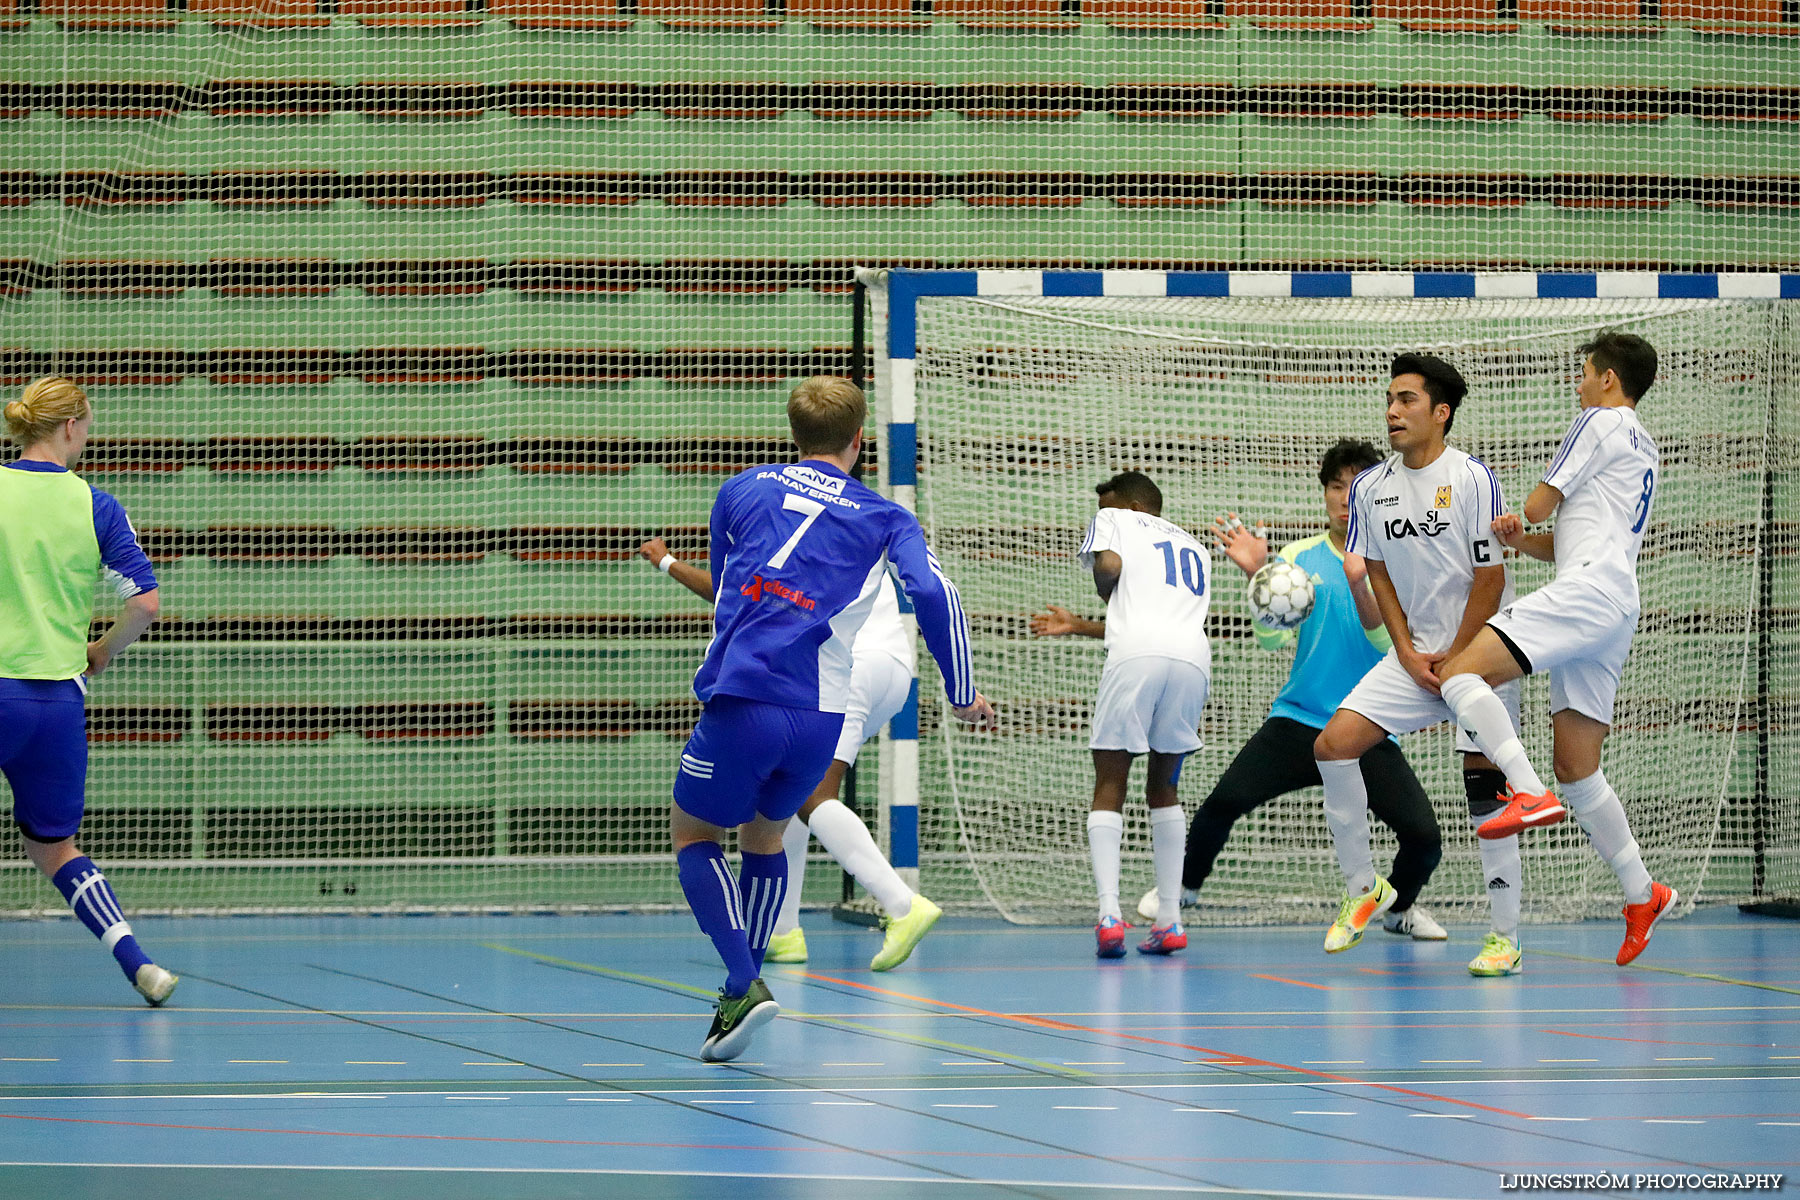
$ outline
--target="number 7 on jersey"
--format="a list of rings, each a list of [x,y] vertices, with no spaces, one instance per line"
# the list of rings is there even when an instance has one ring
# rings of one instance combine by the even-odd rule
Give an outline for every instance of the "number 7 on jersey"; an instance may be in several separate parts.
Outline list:
[[[825,510],[825,506],[819,502],[789,493],[784,496],[782,508],[786,511],[796,511],[806,514],[798,528],[767,562],[766,567],[777,568],[784,566],[791,554],[816,520]]]

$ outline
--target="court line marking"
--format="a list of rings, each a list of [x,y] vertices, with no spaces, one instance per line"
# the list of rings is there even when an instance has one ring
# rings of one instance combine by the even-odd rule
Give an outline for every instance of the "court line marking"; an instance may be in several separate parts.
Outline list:
[[[0,1061],[13,1062],[57,1062],[61,1059],[55,1058],[15,1057],[0,1058]]]
[[[920,1164],[880,1151],[858,1150],[818,1135],[792,1131],[744,1116],[714,1112],[716,1118],[811,1145],[802,1148],[813,1153],[841,1153],[858,1154],[899,1167],[921,1171],[929,1176],[951,1180],[964,1180],[968,1176],[931,1163]],[[440,1002],[460,1004],[463,1009],[495,1015],[495,1011],[469,1001],[456,1001],[390,980],[309,964],[315,969],[430,998]],[[479,1047],[465,1045],[415,1030],[401,1029],[354,1017],[344,1017],[347,1021],[370,1028],[468,1052],[484,1052]],[[319,1012],[303,1003],[241,985],[203,976],[190,971],[189,976],[217,986],[270,1001],[291,1010]],[[16,1114],[0,1114],[0,1120],[41,1120],[86,1124],[106,1124],[96,1119],[35,1117]],[[605,1086],[603,1081],[586,1078],[557,1068],[543,1067],[540,1071],[577,1082]],[[540,1025],[565,1032],[581,1033],[615,1043],[623,1040],[538,1020]],[[364,1137],[364,1133],[348,1131],[300,1131],[345,1138]],[[1147,1172],[1185,1181],[1192,1177],[1152,1168]],[[691,1107],[677,1100],[655,1097],[661,1102],[692,1111]],[[378,1137],[405,1140],[414,1135],[382,1134]],[[492,1141],[497,1139],[466,1137],[467,1141]],[[1030,1145],[1033,1140],[1012,1135]],[[125,1124],[154,1127],[142,1122]],[[646,1048],[636,1043],[628,1043],[640,1050]],[[247,1132],[242,1129],[229,1129],[230,1132]]]
[[[337,1172],[449,1173],[481,1175],[643,1176],[648,1177],[786,1180],[849,1183],[872,1182],[961,1186],[1033,1187],[1110,1192],[1178,1192],[1199,1195],[1244,1196],[1241,1188],[1221,1186],[1114,1183],[1057,1180],[988,1178],[974,1179],[923,1176],[890,1176],[762,1172],[592,1168],[424,1166],[364,1166],[292,1164],[264,1164],[249,1168],[240,1164],[182,1163],[0,1161],[0,1167],[39,1167],[141,1170],[148,1168],[182,1170]],[[1392,1200],[1391,1193],[1326,1192],[1257,1188],[1258,1194],[1304,1200]],[[1462,1198],[1420,1196],[1409,1200],[1458,1200]]]
[[[1631,969],[1671,975],[1679,977],[1746,987],[1791,995],[1800,995],[1800,988],[1788,987],[1705,972],[1690,971],[1677,968],[1646,964],[1640,962],[1631,963]],[[1540,955],[1560,958],[1572,961],[1605,965],[1611,964],[1612,960],[1550,950],[1539,949],[1534,952]]]
[[[1088,1075],[1083,1071],[1066,1069],[1040,1060],[898,1030],[876,1030],[861,1023],[861,1018],[852,1020],[787,1008],[783,1014],[791,1019],[809,1020],[834,1027],[970,1055],[1027,1064],[1055,1075],[1066,1077]],[[619,979],[649,987],[669,986],[705,999],[709,1004],[716,999],[716,993],[647,976],[525,950],[495,942],[480,942],[483,948],[543,962],[569,970]],[[784,972],[788,977],[804,977],[804,973]]]
[[[941,1178],[968,1179],[967,1175],[933,1163],[914,1162],[897,1154],[868,1149],[858,1150],[826,1137],[785,1128],[747,1117],[716,1113],[720,1118],[840,1152],[859,1154],[872,1159],[924,1172]],[[1139,1173],[1176,1181],[1182,1184],[1198,1184],[1210,1187],[1219,1186],[1216,1180],[1167,1168],[1150,1162],[1123,1162],[1098,1155],[1073,1152],[1046,1140],[1014,1132],[995,1130],[947,1118],[949,1123],[1045,1150],[1055,1150],[1061,1153],[1075,1153],[1080,1157],[1115,1167],[1122,1166]],[[524,957],[538,959],[562,969],[584,974],[598,973],[625,978],[628,982],[655,989],[665,987],[679,991],[700,991],[704,999],[711,1001],[712,994],[649,976],[622,972],[526,952],[518,952]],[[464,1008],[497,1015],[497,1011],[470,1001],[448,997],[377,976],[367,976],[337,968],[323,967],[316,963],[307,965],[315,969],[349,978],[359,979],[382,986],[428,997],[438,1002],[458,1004]],[[546,1021],[537,1021],[545,1027],[619,1043],[624,1040],[586,1030],[580,1030]],[[241,992],[300,1008],[305,1006],[234,984],[224,984]],[[1017,1057],[956,1044],[953,1048],[964,1053],[1000,1058]],[[587,1079],[556,1068],[536,1067],[540,1071],[590,1083],[600,1083],[604,1081]],[[432,1038],[417,1031],[389,1030],[447,1045],[454,1044],[442,1039]],[[1068,1078],[1072,1072],[1058,1070],[1048,1064],[1039,1064],[1042,1070],[1054,1077]],[[508,947],[495,943],[481,943],[500,952],[512,952]],[[665,1103],[680,1104],[679,1100],[665,1099]],[[459,1047],[476,1053],[475,1047]],[[629,1043],[640,1049],[648,1048],[636,1043]],[[1073,1075],[1087,1075],[1077,1070]],[[1469,1164],[1452,1163],[1461,1167]]]
[[[1319,990],[1335,990],[1328,986],[1316,984],[1273,975],[1251,973],[1249,977]]]
[[[810,972],[800,972],[806,978],[938,1008],[945,1008],[976,1015],[1064,1032],[1076,1032],[1203,1053],[1220,1053],[1209,1048],[1036,1017],[1002,1013],[914,995]],[[1415,1099],[1473,1109],[1521,1120],[1529,1114],[1381,1083],[1376,1083],[1266,1060],[1244,1057],[1232,1065],[1254,1065],[1298,1073],[1336,1084],[1358,1083]]]
[[[710,1088],[706,1087],[641,1089],[617,1087],[608,1089],[610,1094],[649,1098],[680,1097],[728,1091],[735,1095],[792,1094],[799,1090],[838,1095],[924,1095],[970,1093],[1095,1092],[1097,1084],[1000,1084],[893,1087],[846,1087],[838,1085],[816,1088],[794,1086]],[[469,1088],[432,1089],[398,1086],[379,1094],[311,1091],[227,1093],[167,1092],[36,1094],[0,1095],[0,1101],[10,1104],[144,1101],[148,1102],[242,1100],[387,1096],[439,1096],[447,1094],[470,1094]],[[1434,1079],[1427,1082],[1465,1086],[1500,1086],[1537,1083],[1578,1083],[1682,1086],[1712,1081],[1798,1082],[1800,1076],[1688,1075],[1661,1077],[1598,1077],[1584,1073],[1559,1077]],[[1097,1090],[1157,1093],[1216,1090],[1251,1091],[1312,1088],[1318,1085],[1306,1080],[1267,1080],[1242,1077],[1204,1082],[1101,1085]],[[551,1097],[584,1094],[560,1089],[534,1088],[524,1093],[515,1087],[507,1094]],[[1591,1118],[1531,1116],[1532,1121],[1586,1121]],[[1387,1085],[1353,1080],[1340,1086],[1382,1089]]]

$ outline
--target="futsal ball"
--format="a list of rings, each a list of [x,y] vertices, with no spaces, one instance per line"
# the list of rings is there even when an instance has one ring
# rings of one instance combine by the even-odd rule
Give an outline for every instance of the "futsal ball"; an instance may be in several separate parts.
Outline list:
[[[1250,580],[1248,592],[1248,601],[1257,622],[1266,628],[1289,629],[1299,626],[1311,612],[1315,601],[1314,587],[1309,574],[1299,566],[1283,559],[1275,558],[1267,562]]]

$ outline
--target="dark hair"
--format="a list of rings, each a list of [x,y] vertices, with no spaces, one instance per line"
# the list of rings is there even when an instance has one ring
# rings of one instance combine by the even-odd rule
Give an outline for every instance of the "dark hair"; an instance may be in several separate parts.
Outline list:
[[[1358,473],[1384,461],[1384,456],[1370,443],[1361,439],[1342,438],[1325,452],[1320,462],[1319,479],[1322,486],[1330,486],[1346,468],[1354,468]]]
[[[1450,414],[1445,425],[1445,434],[1449,432],[1460,404],[1467,393],[1468,387],[1462,376],[1453,366],[1433,355],[1408,353],[1399,355],[1392,361],[1390,379],[1406,374],[1419,374],[1424,381],[1426,391],[1434,406],[1441,403],[1449,406]]]
[[[1591,340],[1578,348],[1585,359],[1592,361],[1596,374],[1611,370],[1617,375],[1622,391],[1635,404],[1654,383],[1658,361],[1656,351],[1645,339],[1636,335],[1612,330],[1603,330]]]
[[[1154,515],[1160,515],[1162,507],[1162,494],[1157,485],[1141,472],[1125,471],[1095,486],[1097,496],[1115,495],[1129,503],[1136,503]]]

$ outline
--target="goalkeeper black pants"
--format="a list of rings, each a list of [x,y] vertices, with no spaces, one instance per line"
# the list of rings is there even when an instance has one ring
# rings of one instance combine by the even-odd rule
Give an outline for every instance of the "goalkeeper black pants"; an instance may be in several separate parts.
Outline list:
[[[1271,716],[1241,749],[1193,817],[1186,845],[1182,887],[1196,890],[1204,886],[1236,820],[1271,800],[1295,790],[1322,785],[1312,747],[1321,730],[1287,718]],[[1359,759],[1372,813],[1395,832],[1399,846],[1388,877],[1397,894],[1394,912],[1410,908],[1442,856],[1441,834],[1431,802],[1397,744],[1385,737]]]

